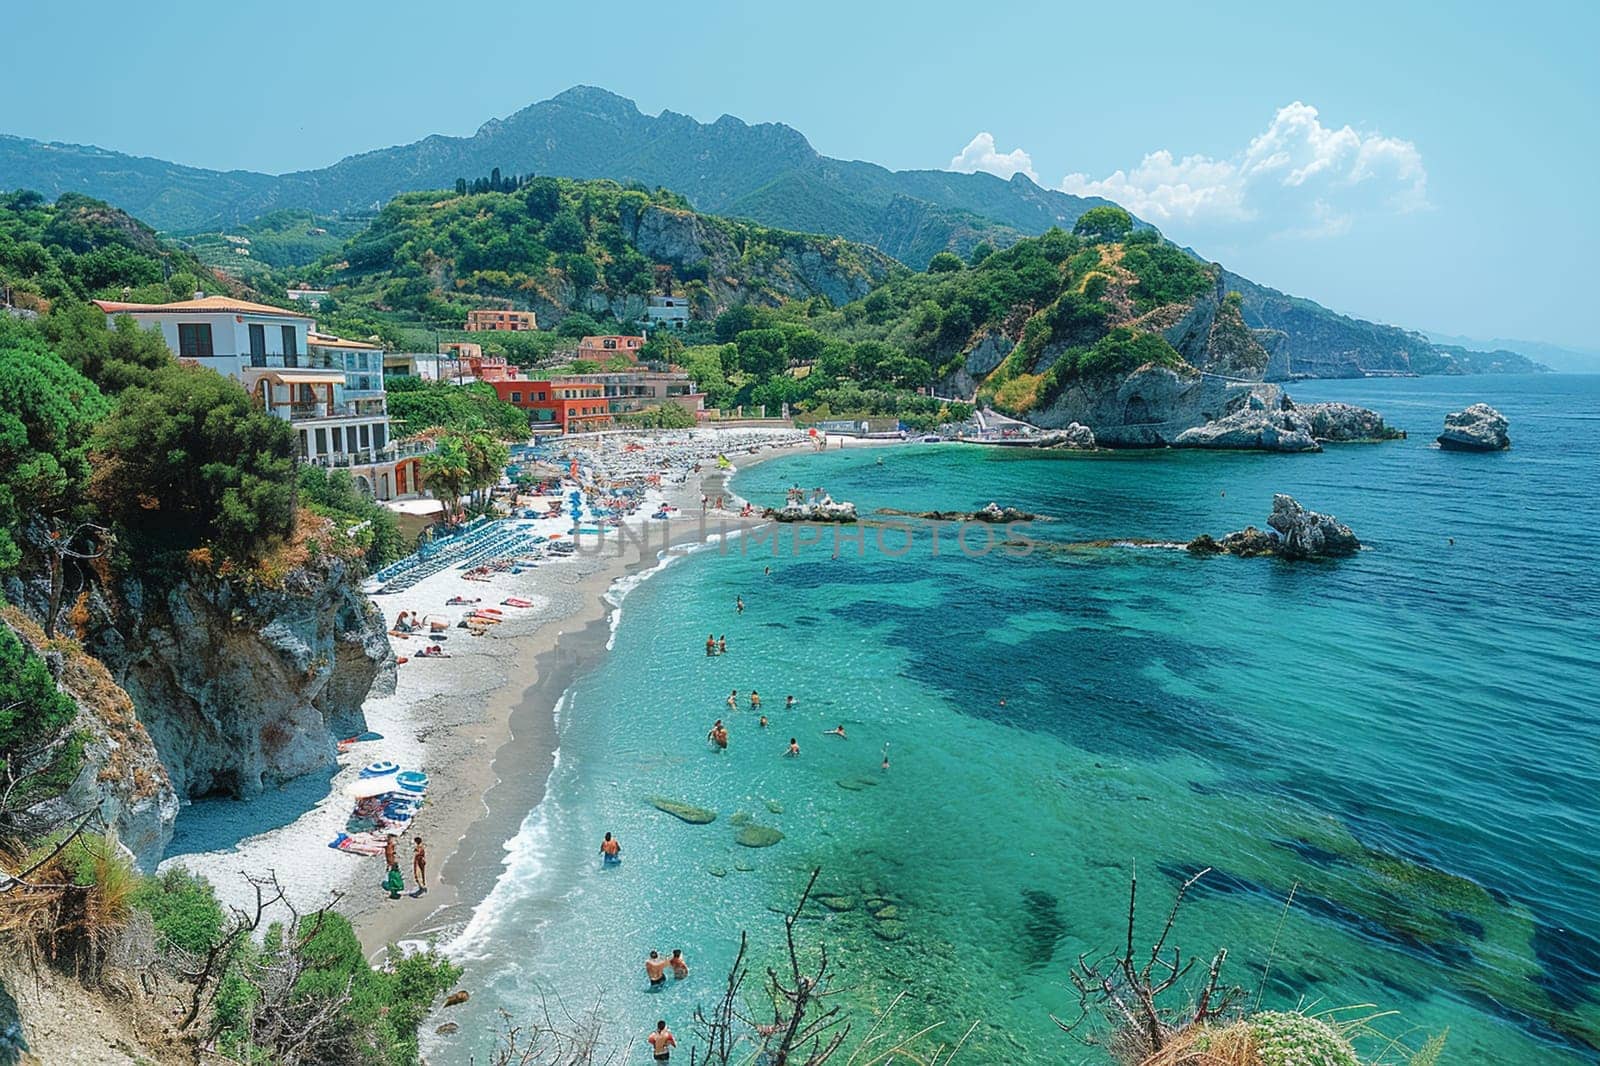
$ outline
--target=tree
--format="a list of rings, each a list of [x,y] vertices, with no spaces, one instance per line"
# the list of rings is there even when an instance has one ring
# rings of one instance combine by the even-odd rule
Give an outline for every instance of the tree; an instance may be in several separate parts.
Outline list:
[[[995,252],[994,246],[987,241],[983,241],[974,246],[968,255],[968,265],[975,267],[979,266]]]
[[[94,385],[53,353],[38,335],[8,317],[0,317],[0,573],[16,566],[20,560],[17,537],[25,520],[40,519],[52,533],[81,502],[83,488],[89,475],[88,442],[93,428],[110,407]]]
[[[586,231],[582,222],[574,212],[568,209],[558,212],[549,224],[544,235],[545,244],[554,251],[576,253],[584,251],[587,241]]]
[[[948,251],[943,251],[934,255],[930,261],[927,268],[928,273],[935,274],[953,273],[961,271],[964,265],[958,256]]]
[[[109,329],[104,313],[90,304],[72,302],[59,305],[41,321],[41,328],[55,349],[67,363],[92,381],[106,394],[115,395],[130,386],[145,381],[152,372],[173,362],[173,358],[158,328],[142,329],[130,316],[117,316]]]
[[[110,416],[96,429],[90,494],[105,515],[119,525],[133,543],[153,552],[214,544],[230,557],[249,560],[291,529],[294,443],[289,423],[255,408],[241,386],[210,369],[172,365],[156,372],[147,384],[125,389]]]
[[[1073,234],[1096,243],[1105,243],[1123,241],[1133,231],[1133,221],[1128,212],[1122,208],[1108,205],[1089,208],[1074,223]]]
[[[467,488],[472,494],[474,506],[480,506],[486,499],[487,493],[499,480],[509,460],[509,449],[500,441],[485,433],[473,433],[460,442],[467,459],[468,469]]]
[[[599,335],[601,331],[601,326],[593,317],[583,312],[573,312],[563,318],[556,331],[560,336],[572,338]]]
[[[463,196],[467,195],[468,189],[467,182],[464,177],[457,177],[455,184],[455,188],[457,196]]]
[[[72,783],[81,761],[82,740],[69,731],[78,710],[74,701],[58,690],[43,660],[25,647],[8,626],[0,623],[0,837],[16,835],[26,828],[21,809],[57,795]]]
[[[554,219],[560,208],[560,185],[555,179],[548,177],[536,177],[529,182],[523,194],[524,203],[530,217],[540,222],[549,222]]]
[[[439,439],[435,452],[422,458],[422,470],[424,481],[434,496],[445,504],[447,516],[455,514],[459,509],[460,498],[467,490],[472,478],[471,460],[460,437],[449,436]]]

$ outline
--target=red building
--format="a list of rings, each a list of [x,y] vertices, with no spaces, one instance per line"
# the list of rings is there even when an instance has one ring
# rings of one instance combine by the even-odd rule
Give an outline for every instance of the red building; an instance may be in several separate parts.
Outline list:
[[[642,336],[612,335],[586,336],[581,338],[577,352],[577,359],[593,361],[606,368],[618,354],[626,356],[630,361],[637,363],[640,349],[644,346],[646,338]]]
[[[500,399],[529,412],[530,421],[534,430],[555,428],[564,433],[585,432],[608,428],[612,420],[604,386],[600,383],[568,378],[552,381],[508,377],[486,380],[496,391]]]

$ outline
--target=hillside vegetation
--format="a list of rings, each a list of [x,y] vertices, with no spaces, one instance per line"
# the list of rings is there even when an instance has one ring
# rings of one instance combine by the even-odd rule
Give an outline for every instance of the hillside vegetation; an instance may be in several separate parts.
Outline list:
[[[904,269],[876,250],[834,238],[802,234],[695,213],[678,194],[602,181],[581,182],[555,178],[501,179],[496,171],[491,191],[472,192],[463,178],[455,192],[406,193],[392,200],[369,227],[316,267],[297,271],[295,276],[333,286],[337,312],[351,319],[365,313],[403,313],[437,328],[458,328],[471,308],[512,306],[533,309],[547,330],[575,311],[625,321],[642,318],[648,294],[667,291],[687,296],[700,317],[708,318],[735,304],[775,306],[787,300],[817,297],[841,303],[867,294],[873,286]]]

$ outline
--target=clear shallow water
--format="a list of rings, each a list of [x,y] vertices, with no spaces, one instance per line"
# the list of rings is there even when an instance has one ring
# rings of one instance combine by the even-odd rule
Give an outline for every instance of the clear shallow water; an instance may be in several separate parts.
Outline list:
[[[1077,954],[1115,944],[1135,863],[1152,927],[1184,875],[1212,866],[1175,934],[1189,954],[1227,945],[1233,980],[1255,990],[1290,888],[1296,889],[1263,995],[1267,1005],[1376,1003],[1403,1013],[1388,1029],[1451,1027],[1449,1061],[1559,1064],[1600,1062],[1600,720],[1594,652],[1600,581],[1594,561],[1600,467],[1600,376],[1325,382],[1297,386],[1296,397],[1367,403],[1412,432],[1411,440],[1297,456],[1177,452],[1056,457],[955,446],[851,450],[763,464],[737,476],[741,495],[775,503],[788,483],[821,484],[863,509],[972,509],[994,499],[1055,517],[1032,531],[1046,545],[1027,556],[966,557],[945,533],[936,558],[925,532],[901,558],[825,544],[780,554],[701,551],[629,593],[608,662],[567,694],[550,794],[508,848],[507,873],[455,950],[468,960],[469,1032],[500,1006],[529,1010],[542,989],[581,1007],[600,997],[617,1031],[640,1035],[660,1017],[687,1034],[694,1003],[712,998],[744,928],[763,963],[782,935],[778,918],[816,864],[839,912],[819,907],[807,930],[828,943],[861,1004],[881,1004],[905,987],[904,1027],[942,1021],[949,1042],[980,1020],[967,1062],[1098,1061],[1055,1029],[1048,1013],[1074,1013],[1065,972]],[[1262,523],[1278,490],[1347,521],[1372,549],[1339,564],[1292,566],[1269,560],[1193,559],[1178,551],[1064,546],[1125,536],[1180,539]],[[1513,451],[1489,456],[1443,454],[1430,445],[1445,412],[1483,398],[1512,418]],[[654,995],[644,990],[642,957],[681,946],[695,967],[691,981]],[[713,825],[688,826],[646,805],[655,794],[720,811]],[[786,834],[778,846],[754,851],[732,842],[736,812]],[[597,870],[598,837],[609,828],[625,842],[623,867]],[[714,754],[703,738],[714,718],[730,718],[730,750]],[[772,725],[760,731],[742,696],[759,688]],[[434,1062],[467,1061],[471,1039],[432,1049]],[[728,635],[729,656],[702,655],[707,631]],[[780,757],[790,734],[803,745],[799,761]],[[726,715],[728,689],[740,689],[741,711]],[[820,735],[843,722],[848,740]]]

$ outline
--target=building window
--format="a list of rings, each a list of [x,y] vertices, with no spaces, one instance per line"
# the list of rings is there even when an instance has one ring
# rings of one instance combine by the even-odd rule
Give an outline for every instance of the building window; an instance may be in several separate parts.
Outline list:
[[[260,324],[250,324],[248,328],[249,338],[249,349],[251,365],[255,367],[262,367],[266,365],[266,351],[264,326]]]
[[[294,367],[298,365],[298,349],[296,328],[292,326],[281,326],[282,346],[284,357],[284,366],[289,367]]]
[[[179,352],[180,356],[194,358],[208,358],[213,356],[212,330],[210,324],[203,323],[199,324],[178,324]]]
[[[521,404],[522,400],[522,395],[520,391],[510,391],[510,402],[513,404]]]

